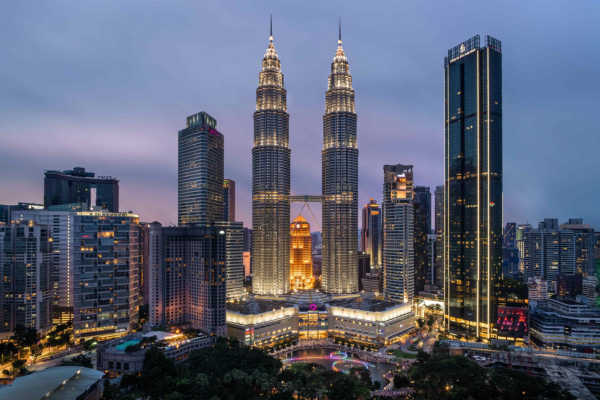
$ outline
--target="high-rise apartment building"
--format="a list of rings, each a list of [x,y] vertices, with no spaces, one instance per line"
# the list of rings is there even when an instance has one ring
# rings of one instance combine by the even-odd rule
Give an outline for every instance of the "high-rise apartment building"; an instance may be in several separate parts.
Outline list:
[[[225,179],[223,183],[224,212],[223,221],[229,221],[234,222],[236,221],[235,212],[235,181],[229,179]]]
[[[3,279],[0,283],[0,338],[7,339],[18,325],[36,329],[41,336],[52,329],[52,318],[51,314],[52,304],[52,236],[50,227],[30,221],[20,221],[7,225],[0,225],[0,275]]]
[[[73,320],[74,284],[74,267],[75,226],[76,212],[70,211],[42,210],[32,210],[12,211],[11,218],[16,221],[33,221],[38,224],[48,226],[51,232],[53,246],[52,257],[51,285],[53,290],[52,297],[52,318],[54,324],[65,324]]]
[[[399,302],[412,303],[414,296],[414,220],[413,197],[413,166],[397,165],[384,165],[383,206],[383,258],[384,280],[384,294],[386,299]]]
[[[111,176],[95,176],[95,173],[85,171],[85,168],[77,167],[72,170],[60,171],[45,170],[44,187],[44,207],[48,208],[55,205],[61,205],[75,203],[86,203],[90,206],[97,206],[106,209],[111,212],[119,212],[119,181]]]
[[[544,222],[540,222],[537,229],[532,229],[528,232],[522,232],[520,236],[523,237],[522,244],[523,252],[524,282],[532,277],[539,276],[544,278],[548,281],[549,290],[554,293],[556,287],[558,274],[564,274],[569,275],[577,272],[576,265],[576,242],[574,232],[567,229],[560,229],[557,219],[547,218]]]
[[[186,128],[178,132],[178,226],[193,224],[205,225],[215,221],[223,221],[224,144],[224,136],[216,130],[217,121],[205,112],[201,112],[187,117]]]
[[[375,199],[371,198],[368,204],[366,204],[362,211],[361,247],[361,251],[366,254],[370,255],[370,265],[377,267],[382,266],[382,234],[381,219],[382,217],[381,210]]]
[[[444,327],[452,334],[468,335],[489,340],[495,336],[497,306],[493,291],[501,272],[502,256],[502,67],[501,42],[489,36],[485,37],[485,45],[481,47],[478,35],[449,50],[444,64],[445,80],[445,225],[444,233],[445,255]]]
[[[292,221],[290,228],[291,245],[290,254],[290,272],[291,288],[299,290],[312,288],[313,284],[312,257],[312,238],[310,232],[310,224],[300,215]]]
[[[74,221],[73,276],[73,324],[74,338],[77,342],[93,337],[102,337],[107,339],[134,330],[138,326],[139,298],[139,240],[138,236],[139,216],[131,213],[111,213],[106,210],[100,211],[76,212]]]
[[[334,293],[352,293],[358,291],[357,258],[358,218],[358,159],[357,136],[357,117],[355,111],[355,97],[348,62],[342,47],[341,28],[338,43],[338,48],[331,67],[326,94],[326,106],[323,118],[322,183],[322,287],[325,292]]]
[[[440,287],[444,287],[444,208],[444,185],[438,185],[435,190],[435,229],[436,239],[435,262],[435,284]]]
[[[273,44],[272,28],[270,42],[262,62],[262,69],[259,75],[259,85],[256,92],[256,110],[254,114],[254,146],[252,150],[252,218],[253,234],[252,238],[253,292],[259,294],[285,294],[289,292],[290,284],[289,274],[290,262],[290,232],[289,228],[290,206],[288,200],[290,193],[290,159],[291,151],[289,147],[289,116],[287,112],[286,92],[279,58]]]
[[[560,225],[560,228],[569,230],[573,232],[575,236],[576,266],[576,272],[584,275],[585,276],[595,276],[595,261],[594,250],[596,243],[596,237],[594,229],[588,224],[584,224],[582,219],[569,219],[568,223]]]
[[[163,227],[158,221],[150,224],[150,254],[149,261],[150,271],[149,275],[150,297],[149,306],[150,312],[149,319],[150,325],[163,325],[190,321],[193,327],[222,336],[226,335],[226,308],[227,286],[230,282],[226,283],[228,251],[233,246],[227,244],[231,229],[238,232],[241,248],[242,223],[220,222],[205,226]]]
[[[427,282],[427,277],[430,271],[428,269],[428,244],[427,240],[431,230],[431,193],[429,187],[421,186],[415,186],[413,192],[414,226],[414,263],[415,295],[424,290]]]
[[[587,276],[595,276],[594,237],[595,239],[594,229],[579,219],[570,219],[568,224],[558,225],[558,219],[548,218],[538,224],[538,229],[531,229],[525,233],[517,231],[517,238],[522,237],[521,241],[517,239],[517,245],[522,247],[524,254],[523,258],[524,280],[537,275],[543,277],[548,281],[552,293],[557,284],[557,275],[562,274],[569,275],[578,273]]]

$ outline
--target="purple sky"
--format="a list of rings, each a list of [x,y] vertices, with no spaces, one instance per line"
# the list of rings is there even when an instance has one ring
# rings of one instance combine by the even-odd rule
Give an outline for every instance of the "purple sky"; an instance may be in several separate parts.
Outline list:
[[[404,2],[209,1],[17,1],[4,3],[0,19],[0,204],[43,201],[43,170],[83,167],[100,175],[116,176],[121,182],[121,210],[139,213],[143,221],[177,222],[177,131],[185,127],[185,117],[204,110],[217,119],[226,144],[226,177],[237,181],[237,219],[251,225],[251,156],[255,94],[262,57],[268,45],[268,13],[273,13],[274,43],[281,60],[288,97],[293,194],[319,194],[321,189],[322,119],[328,75],[337,44],[337,19],[342,18],[344,47],[353,77],[358,118],[360,208],[372,197],[381,202],[383,164],[414,164],[416,184],[434,187],[443,183],[443,59],[448,49],[475,35],[490,35],[502,41],[504,89],[504,220],[536,224],[545,217],[569,218],[578,217],[600,229],[598,170],[600,166],[600,67],[600,1],[581,2],[515,1]],[[291,219],[298,215],[301,205],[293,206]],[[320,206],[313,209],[320,220]]]

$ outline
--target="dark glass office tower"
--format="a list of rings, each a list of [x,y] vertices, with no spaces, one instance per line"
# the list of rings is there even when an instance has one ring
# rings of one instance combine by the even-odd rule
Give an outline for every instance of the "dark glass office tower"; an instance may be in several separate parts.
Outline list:
[[[503,236],[503,247],[509,249],[514,249],[515,247],[516,229],[517,231],[516,223],[512,222],[507,222],[506,225],[504,229]]]
[[[88,205],[97,206],[108,209],[111,212],[119,212],[119,181],[111,176],[100,176],[96,177],[94,172],[86,172],[85,168],[77,167],[72,170],[60,171],[45,170],[44,187],[44,208],[48,209],[49,206],[76,203],[87,203]],[[92,192],[95,192],[95,201],[92,205]]]
[[[431,229],[431,193],[429,187],[421,186],[414,186],[414,193],[413,203],[414,215],[414,283],[415,297],[421,291],[423,291],[428,280],[427,277],[429,272],[428,263],[428,247],[427,242]]]
[[[259,85],[256,92],[256,110],[254,114],[254,146],[252,150],[252,217],[253,233],[252,238],[253,292],[257,294],[287,294],[290,289],[290,231],[289,227],[290,207],[288,200],[290,193],[290,163],[291,151],[289,147],[289,119],[284,81],[279,58],[273,44],[272,30],[269,45],[262,61],[262,69],[259,75]]]
[[[227,221],[234,222],[236,217],[235,216],[235,181],[229,179],[225,179],[223,183],[224,208],[223,221]]]
[[[441,287],[444,287],[444,185],[436,186],[435,193],[435,231],[436,237],[435,260],[435,284]]]
[[[486,36],[484,46],[480,48],[480,37],[476,36],[447,51],[449,56],[445,59],[445,250],[445,327],[449,332],[488,340],[496,336],[495,317],[497,310],[493,292],[495,284],[501,273],[502,255],[502,68],[501,42],[491,37]]]
[[[383,244],[382,239],[381,209],[377,203],[377,201],[371,198],[369,203],[364,206],[362,213],[361,246],[361,251],[366,254],[370,255],[370,265],[377,267],[382,266],[382,248]]]
[[[357,248],[358,226],[358,159],[357,136],[357,116],[355,112],[355,95],[352,85],[352,78],[349,71],[349,64],[342,48],[341,33],[337,44],[339,44],[331,67],[326,94],[326,109],[323,118],[322,183],[322,220],[323,224],[322,235],[322,287],[325,292],[334,293],[352,293],[358,291]]]
[[[186,128],[178,132],[178,226],[193,224],[205,225],[215,221],[222,221],[224,211],[223,192],[224,170],[224,136],[216,130],[217,121],[205,112],[201,112],[187,117]]]

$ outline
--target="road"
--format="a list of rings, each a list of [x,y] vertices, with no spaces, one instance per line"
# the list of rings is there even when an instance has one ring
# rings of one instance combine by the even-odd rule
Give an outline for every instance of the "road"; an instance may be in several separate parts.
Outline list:
[[[63,360],[69,360],[81,354],[82,346],[78,345],[79,346],[73,346],[68,349],[63,350],[59,353],[49,354],[48,353],[39,357],[34,364],[31,358],[27,360],[28,362],[26,366],[29,371],[38,371],[53,367],[59,366]],[[12,369],[12,362],[0,366],[0,371]],[[95,366],[96,359],[94,351],[92,354],[92,361]]]

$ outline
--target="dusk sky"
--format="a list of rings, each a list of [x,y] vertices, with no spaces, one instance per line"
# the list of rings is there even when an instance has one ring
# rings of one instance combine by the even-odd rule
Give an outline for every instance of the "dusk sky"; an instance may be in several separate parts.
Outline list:
[[[138,213],[142,221],[177,222],[177,132],[185,127],[185,117],[204,110],[219,121],[217,128],[225,137],[225,177],[236,181],[237,219],[251,226],[251,157],[256,86],[269,36],[269,13],[273,14],[274,44],[281,61],[288,101],[293,194],[321,194],[322,119],[330,66],[337,47],[338,17],[342,18],[343,45],[353,78],[358,124],[360,208],[372,197],[381,202],[384,164],[413,164],[416,184],[432,187],[443,184],[444,162],[443,63],[449,49],[477,34],[502,40],[503,66],[504,221],[536,224],[544,218],[581,218],[600,230],[598,171],[600,164],[600,1],[363,1],[38,1],[4,2],[0,20],[0,204],[43,201],[43,170],[82,167],[99,175],[116,176],[120,181],[120,210]],[[299,213],[301,205],[293,205],[291,220]],[[320,222],[320,207],[312,206]],[[313,224],[309,213],[302,214]]]

